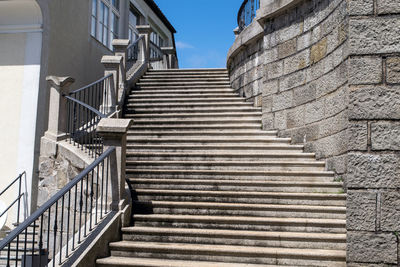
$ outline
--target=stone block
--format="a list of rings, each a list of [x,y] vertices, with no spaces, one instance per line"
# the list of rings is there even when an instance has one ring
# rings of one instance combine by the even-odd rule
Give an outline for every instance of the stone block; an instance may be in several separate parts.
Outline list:
[[[359,122],[351,121],[351,123],[349,123],[348,132],[349,140],[348,145],[348,149],[351,150],[365,151],[367,150],[368,140],[368,127],[367,122]]]
[[[341,155],[333,157],[326,159],[327,169],[331,171],[334,171],[337,175],[339,179],[340,176],[341,180],[344,180],[344,175],[347,171],[347,154],[343,154],[345,155]]]
[[[330,117],[346,109],[348,104],[348,99],[347,86],[343,86],[336,91],[328,95],[324,98],[325,100],[325,115],[326,117]]]
[[[264,51],[264,57],[263,55],[264,63],[267,64],[278,60],[278,47],[275,47]]]
[[[290,91],[285,91],[279,94],[274,95],[273,98],[273,106],[272,110],[275,111],[286,109],[292,107],[292,104],[293,92],[289,90]]]
[[[269,64],[266,65],[267,77],[268,80],[273,79],[279,77],[283,75],[283,61],[279,61]]]
[[[306,105],[305,118],[305,123],[308,124],[318,121],[322,120],[325,116],[324,111],[324,101],[318,100],[315,101],[310,103]]]
[[[287,114],[286,110],[282,110],[284,111],[275,112],[274,115],[274,128],[276,129],[283,130],[287,129]]]
[[[310,60],[311,64],[313,64],[319,61],[326,56],[327,50],[327,39],[326,37],[322,39],[317,43],[311,47]]]
[[[311,31],[306,32],[306,33],[299,36],[298,35],[297,42],[297,47],[298,51],[302,50],[311,46]]]
[[[368,232],[349,231],[347,234],[347,262],[377,263],[397,264],[397,245],[396,236],[392,233],[378,233]]]
[[[278,46],[278,58],[280,59],[285,58],[295,53],[297,49],[296,38],[289,40],[279,45]]]
[[[400,20],[395,17],[372,17],[374,18],[354,19],[350,18],[349,23],[349,40],[350,54],[370,54],[393,53],[400,51]]]
[[[400,13],[400,3],[399,1],[389,0],[377,0],[377,10],[378,14],[396,14]]]
[[[277,93],[279,89],[279,86],[278,79],[273,79],[275,80],[269,80],[265,82],[264,83],[262,87],[262,94],[265,95],[269,95]]]
[[[262,108],[263,112],[271,112],[272,110],[273,96],[269,95],[270,96],[263,96],[262,99]]]
[[[351,57],[349,64],[349,83],[354,85],[361,84],[376,84],[382,82],[382,57],[364,57]]]
[[[293,91],[293,102],[294,106],[296,106],[304,104],[308,102],[310,102],[316,99],[316,93],[317,83],[313,82],[308,84],[307,85],[296,88]]]
[[[305,108],[304,106],[300,106],[289,110],[287,112],[287,128],[289,129],[304,126],[305,122]]]
[[[348,81],[347,66],[347,62],[343,62],[340,65],[330,72],[318,78],[318,77],[312,69],[316,68],[316,65],[311,68],[307,69],[308,73],[307,74],[307,81],[312,81],[316,79],[318,80],[314,81],[318,83],[317,92],[317,98],[336,91],[340,87],[344,86]],[[347,86],[346,89],[347,91]]]
[[[400,232],[400,192],[396,191],[385,191],[381,193],[381,230],[383,231],[396,232]]]
[[[374,0],[349,0],[348,3],[348,9],[349,15],[357,16],[360,15],[372,15],[374,11]]]
[[[270,130],[274,129],[274,117],[273,113],[269,113],[263,113],[262,116],[262,126],[263,130]]]
[[[375,192],[364,191],[354,190],[348,190],[347,194],[346,217],[346,226],[347,230],[366,231],[375,231],[376,227],[375,223],[376,219],[377,195]]]
[[[294,38],[300,34],[301,34],[301,24],[299,21],[298,23],[294,23],[289,26],[279,29],[277,34],[279,35],[279,41],[281,42],[285,42],[289,40]]]
[[[326,158],[334,156],[342,155],[343,153],[347,152],[347,145],[348,139],[346,131],[341,131],[341,132],[322,138],[321,138],[310,144],[312,151],[316,152],[318,158]]]
[[[349,188],[400,188],[400,156],[396,154],[365,154],[349,152],[348,165],[347,184]]]
[[[307,49],[294,55],[289,57],[284,60],[284,73],[285,75],[305,68],[305,67],[309,66],[310,62],[310,51],[311,50]]]
[[[317,139],[318,133],[320,129],[318,124],[314,124],[312,125],[307,125],[302,127],[291,129],[285,130],[281,132],[283,136],[287,136],[291,138],[292,138],[292,143],[297,144],[301,144],[307,142],[313,141]]]
[[[360,87],[356,89],[351,90],[349,96],[349,112],[350,119],[400,119],[400,86],[394,86],[390,87],[386,86],[375,86],[373,87]]]
[[[400,83],[400,57],[389,57],[388,59],[387,57],[386,66],[387,73],[386,80],[387,82],[392,84],[396,84]]]
[[[373,150],[400,150],[400,122],[380,122],[372,123],[371,126],[371,144]]]
[[[343,111],[331,117],[327,118],[320,122],[321,126],[320,135],[319,137],[323,137],[331,135],[342,131],[348,128],[348,115],[347,110],[343,110]]]
[[[303,70],[304,71],[299,71],[288,75],[280,79],[280,91],[284,91],[290,89],[304,84],[305,82],[305,71]]]

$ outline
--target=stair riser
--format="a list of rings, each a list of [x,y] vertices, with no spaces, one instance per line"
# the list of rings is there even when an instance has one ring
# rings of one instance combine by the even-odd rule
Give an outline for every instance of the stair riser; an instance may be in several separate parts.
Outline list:
[[[283,159],[280,157],[275,157],[259,155],[240,155],[218,156],[190,156],[186,155],[178,156],[157,156],[156,154],[147,156],[138,155],[138,156],[131,155],[127,154],[127,161],[147,161],[151,160],[156,161],[204,161],[204,160],[217,162],[222,161],[236,161],[240,160],[247,161],[255,161],[253,162],[262,161],[279,161]],[[314,157],[296,157],[285,157],[285,159],[292,161],[307,161],[312,162],[315,160]]]
[[[338,242],[335,240],[318,241],[310,240],[286,240],[282,238],[266,240],[260,240],[254,239],[244,236],[236,238],[230,238],[215,236],[209,237],[174,235],[167,235],[163,234],[158,235],[135,233],[131,234],[127,233],[123,235],[123,240],[128,241],[151,242],[158,242],[162,243],[167,242],[178,243],[201,244],[208,244],[213,245],[217,244],[224,245],[241,245],[250,246],[273,247],[296,248],[332,249],[339,250],[339,249],[346,250],[346,245],[345,240]]]
[[[189,114],[191,113],[186,114],[182,113],[178,114],[158,114],[154,113],[152,114],[127,114],[126,118],[127,117],[134,118],[135,122],[143,120],[149,121],[154,120],[158,121],[162,120],[166,120],[171,121],[171,120],[178,121],[193,120],[197,119],[206,120],[212,120],[218,118],[222,120],[254,120],[258,121],[260,116],[258,113],[236,114],[217,113],[209,114],[205,113],[197,114]]]
[[[235,186],[229,185],[221,185],[213,184],[215,185],[208,184],[204,185],[189,185],[172,183],[168,184],[141,183],[132,183],[133,187],[137,189],[153,189],[186,190],[195,190],[218,191],[236,191],[269,192],[281,192],[304,193],[337,193],[343,190],[341,186],[332,187],[314,186],[316,187],[308,186],[283,186],[268,186],[256,185],[252,186],[242,185]]]
[[[221,114],[235,112],[259,112],[259,109],[255,108],[251,106],[240,106],[236,108],[235,107],[221,108],[215,108],[215,106],[213,107],[207,108],[196,108],[198,109],[194,110],[191,108],[187,108],[183,107],[177,108],[172,107],[164,108],[160,108],[156,107],[150,108],[146,107],[136,108],[133,110],[128,110],[127,109],[126,114],[162,114],[181,113],[185,114],[186,113],[205,113],[203,114],[212,113],[219,113]]]
[[[164,259],[187,260],[217,261],[224,262],[248,263],[257,264],[272,264],[293,265],[297,266],[301,265],[308,266],[322,266],[335,267],[346,266],[343,261],[337,261],[327,258],[328,262],[321,259],[310,260],[299,258],[287,258],[277,259],[275,255],[266,255],[257,257],[240,255],[236,256],[231,255],[223,256],[201,255],[197,252],[187,253],[184,254],[179,252],[177,253],[169,252],[161,253],[163,252],[151,251],[142,252],[136,251],[129,252],[125,251],[118,251],[112,250],[111,256],[138,257],[157,258]]]
[[[183,90],[190,92],[201,90],[206,90],[208,91],[213,90],[217,91],[222,90],[231,90],[233,89],[229,86],[223,85],[213,85],[209,86],[199,85],[192,85],[176,86],[178,85],[172,86],[166,86],[142,85],[137,88],[137,89],[145,91],[154,91],[156,90],[163,93],[167,93],[172,91]]]
[[[127,164],[127,168],[132,169],[160,169],[177,170],[181,169],[190,170],[225,170],[229,169],[229,170],[264,171],[323,171],[325,167],[311,166],[278,166],[280,165],[262,166],[228,165],[222,166],[217,163],[214,165],[202,165],[200,162],[199,165],[194,165],[184,164],[180,165],[164,164],[157,164],[157,162],[147,164],[140,164],[136,165],[132,164]]]
[[[163,94],[161,95],[180,94],[186,96],[186,95],[191,94],[206,95],[211,94],[216,95],[227,94],[237,96],[239,95],[233,90],[231,89],[198,89],[184,90],[180,89],[176,90],[170,90],[167,92],[160,92],[160,90],[140,90],[132,89],[129,93],[129,98],[135,98],[136,96],[147,95],[158,95]]]
[[[244,102],[239,102],[235,103],[235,102],[212,103],[186,103],[186,104],[179,101],[178,102],[169,104],[170,103],[131,103],[127,104],[128,109],[129,108],[146,110],[148,112],[153,112],[161,107],[164,111],[171,110],[179,110],[179,109],[187,111],[187,110],[191,110],[194,112],[198,112],[198,108],[207,109],[211,110],[217,106],[220,108],[228,108],[245,107],[252,107],[253,105],[252,103]]]
[[[300,176],[292,175],[294,176],[286,175],[288,176],[278,175],[260,175],[252,174],[254,175],[246,174],[217,174],[213,175],[207,174],[176,173],[166,173],[159,175],[162,173],[144,171],[131,171],[127,173],[127,178],[146,178],[155,179],[159,178],[168,179],[207,179],[230,180],[244,180],[249,181],[253,180],[264,181],[293,181],[294,179],[299,182],[332,182],[334,179],[334,177],[315,176]]]
[[[282,154],[287,153],[299,153],[302,151],[301,149],[285,148],[258,147],[253,149],[245,149],[238,147],[221,147],[219,150],[218,147],[210,146],[212,147],[206,147],[201,145],[184,147],[170,146],[153,145],[137,146],[132,146],[128,145],[128,150],[132,151],[133,148],[137,152],[149,152],[156,153],[156,151],[165,152],[178,152],[193,151],[206,152],[208,153],[213,152],[217,153],[222,151],[234,153],[240,151],[246,153],[250,153],[255,150],[257,152],[280,153]]]
[[[287,198],[257,197],[243,197],[239,196],[235,197],[221,196],[204,196],[182,195],[178,196],[174,195],[161,195],[161,193],[158,195],[150,195],[143,193],[138,193],[138,200],[141,201],[180,201],[203,202],[211,202],[236,203],[259,204],[277,204],[300,205],[331,206],[345,206],[345,200],[320,199],[298,198]],[[238,191],[238,196],[240,193]]]
[[[213,105],[218,105],[218,103],[222,101],[227,102],[234,105],[237,103],[243,103],[244,101],[243,99],[237,98],[223,98],[219,99],[211,98],[207,98],[203,97],[203,98],[182,98],[160,99],[155,98],[149,99],[132,99],[128,100],[129,105],[130,104],[138,104],[153,105],[158,103],[165,104],[169,103],[173,104],[177,103],[182,104],[201,103],[205,103]]]
[[[291,218],[291,217],[302,218],[312,218],[335,219],[346,219],[346,214],[342,212],[340,213],[327,213],[323,211],[316,212],[310,211],[298,211],[294,210],[284,211],[268,211],[252,210],[250,208],[246,210],[228,209],[204,209],[182,208],[163,208],[155,207],[153,208],[149,207],[146,211],[151,212],[155,214],[159,214],[190,215],[204,215],[227,216],[245,216],[268,217]],[[139,210],[136,212],[140,212]]]
[[[156,99],[161,98],[165,99],[184,98],[202,98],[206,99],[211,98],[228,98],[237,97],[237,95],[233,93],[223,93],[203,94],[188,94],[190,93],[182,94],[177,94],[173,93],[167,94],[163,94],[157,93],[159,94],[151,94],[147,95],[143,94],[131,95],[129,101],[136,99],[141,99],[139,100],[146,99]]]
[[[229,119],[214,120],[200,119],[192,120],[188,119],[178,120],[170,120],[166,119],[160,120],[137,120],[135,121],[135,125],[139,126],[140,125],[148,125],[149,127],[154,126],[160,126],[164,125],[168,126],[175,125],[181,125],[185,126],[194,125],[216,125],[221,126],[225,124],[231,125],[230,124],[234,123],[239,126],[240,125],[247,125],[256,124],[253,126],[258,126],[257,123],[261,122],[262,121],[258,119],[248,118],[250,119],[245,118],[244,119],[228,120]]]

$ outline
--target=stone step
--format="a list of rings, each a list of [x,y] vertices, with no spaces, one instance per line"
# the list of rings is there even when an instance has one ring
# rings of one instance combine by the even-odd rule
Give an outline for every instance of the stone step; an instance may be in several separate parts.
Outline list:
[[[197,160],[220,161],[238,160],[251,161],[261,161],[265,160],[272,161],[288,160],[293,161],[311,161],[315,160],[315,153],[284,153],[280,154],[272,153],[233,153],[211,152],[208,153],[204,152],[203,153],[197,152],[140,152],[128,151],[127,154],[127,160],[156,160],[160,161],[175,160],[184,160],[193,161]]]
[[[167,82],[148,81],[144,82],[140,81],[135,85],[140,88],[153,87],[157,86],[158,87],[169,87],[196,86],[205,86],[209,87],[220,86],[230,87],[230,82],[228,81],[188,81],[183,80],[183,81],[174,82],[176,81]]]
[[[127,178],[133,178],[176,179],[204,179],[231,180],[254,180],[263,181],[267,180],[272,181],[288,181],[311,182],[334,182],[334,173],[325,171],[309,171],[305,172],[295,171],[281,171],[277,172],[271,171],[255,171],[235,170],[231,171],[223,170],[185,170],[149,169],[127,169]]]
[[[142,90],[157,90],[160,92],[164,92],[180,90],[186,90],[188,91],[204,89],[205,90],[213,90],[218,91],[222,89],[223,90],[232,90],[231,86],[229,85],[195,85],[197,84],[189,85],[164,85],[147,84],[143,85],[144,84],[140,85],[136,85],[136,88]]]
[[[154,113],[158,114],[163,113],[161,114],[178,113],[224,113],[239,112],[259,112],[261,109],[256,108],[248,105],[244,106],[219,108],[213,107],[199,107],[195,109],[195,110],[189,107],[181,107],[177,108],[171,107],[166,108],[150,107],[151,108],[143,107],[139,107],[129,109],[124,113],[129,114],[154,114]]]
[[[244,203],[251,204],[269,204],[302,205],[318,205],[341,206],[345,206],[346,195],[344,194],[315,193],[279,192],[267,192],[245,191],[231,191],[181,190],[159,189],[135,189],[135,193],[138,197],[138,201],[181,201],[204,202]]]
[[[143,76],[142,75],[142,79],[207,79],[205,80],[216,78],[220,78],[229,79],[228,75],[226,73],[216,74],[203,74],[199,73],[185,74],[176,74],[172,75],[168,74],[159,74],[155,73],[151,74],[148,73]]]
[[[147,178],[132,178],[128,181],[137,189],[161,189],[173,190],[171,189],[184,190],[229,191],[238,191],[243,190],[243,191],[266,192],[287,192],[310,193],[338,193],[343,191],[343,184],[339,182],[312,182],[272,181],[266,180],[262,181],[246,180],[232,180],[200,179],[171,179],[153,178],[155,179]]]
[[[127,136],[131,136],[133,135],[138,136],[142,135],[147,136],[151,135],[152,136],[161,138],[162,137],[168,137],[166,136],[173,137],[178,135],[181,136],[189,136],[193,137],[208,136],[235,136],[239,137],[252,136],[257,136],[262,137],[260,136],[271,137],[276,137],[278,131],[273,131],[251,130],[232,130],[211,130],[199,132],[200,131],[187,131],[189,130],[181,131],[157,131],[135,130],[128,130]]]
[[[151,151],[172,152],[193,151],[202,152],[206,151],[225,152],[241,151],[245,153],[248,153],[253,151],[273,153],[286,153],[303,152],[303,145],[275,144],[258,144],[260,143],[242,145],[244,144],[235,145],[237,144],[216,143],[212,144],[158,144],[132,144],[130,141],[127,145],[128,152],[135,151]]]
[[[166,110],[169,109],[179,109],[177,108],[183,109],[181,108],[186,109],[188,108],[193,109],[202,108],[211,108],[211,109],[217,105],[215,103],[205,102],[180,103],[154,103],[148,102],[150,103],[128,103],[126,106],[129,108],[137,109],[138,108],[157,109],[162,107],[162,108]],[[220,107],[230,107],[230,108],[239,106],[248,107],[252,106],[253,104],[252,103],[244,102],[219,102],[217,106]]]
[[[172,93],[163,93],[157,92],[159,93],[149,94],[135,94],[131,93],[129,97],[129,100],[134,99],[163,98],[163,99],[178,98],[219,98],[234,97],[238,97],[236,93],[231,92],[209,93]]]
[[[134,203],[134,214],[163,214],[186,215],[197,215],[220,216],[242,216],[265,217],[289,218],[293,217],[298,218],[340,219],[346,219],[346,207],[330,206],[290,205],[258,204],[230,203],[200,202],[178,201],[152,201],[142,202],[138,201]]]
[[[222,245],[209,245],[174,243],[162,244],[164,243],[138,242],[122,241],[120,242],[110,243],[111,255],[119,257],[123,256],[128,257],[147,257],[180,260],[197,260],[214,261],[263,264],[289,264],[315,266],[346,266],[346,252],[343,250],[327,250],[305,249],[278,248],[260,247],[250,247]]]
[[[132,98],[128,99],[128,103],[143,103],[147,104],[147,103],[151,104],[158,103],[180,103],[184,104],[197,103],[206,103],[211,104],[211,103],[220,102],[233,103],[233,104],[237,103],[244,102],[244,98],[234,97],[229,97],[207,98],[203,97],[195,98],[190,98],[186,97],[182,98],[156,98],[154,97],[150,99]]]
[[[127,169],[167,169],[204,170],[246,170],[269,171],[323,171],[325,168],[325,162],[307,161],[302,162],[300,161],[221,161],[217,162],[213,161],[127,161],[126,163]]]
[[[157,131],[155,132],[164,131],[177,131],[175,132],[184,131],[191,131],[195,130],[199,132],[199,133],[203,132],[207,132],[211,130],[233,130],[231,131],[240,130],[261,130],[261,125],[252,123],[254,124],[241,124],[239,125],[235,124],[213,125],[202,124],[198,125],[193,124],[191,125],[138,125],[134,124],[130,127],[130,131],[144,131],[142,130],[151,131]]]
[[[173,83],[198,83],[196,82],[204,83],[208,83],[221,82],[230,83],[230,81],[229,77],[221,75],[219,76],[211,76],[207,75],[207,76],[200,77],[196,76],[191,76],[182,78],[182,77],[171,76],[167,77],[153,76],[149,77],[149,76],[142,77],[139,81],[139,83],[149,83],[147,82],[156,83],[166,83],[164,84]]]
[[[214,244],[228,245],[257,246],[268,247],[301,248],[329,249],[342,250],[346,249],[346,234],[319,233],[285,232],[252,231],[238,230],[201,229],[174,228],[142,227],[127,227],[122,229],[123,239],[125,241],[154,242],[193,243],[216,245]]]
[[[108,267],[112,266],[123,267],[262,267],[276,267],[279,265],[272,265],[244,264],[236,263],[214,262],[210,261],[178,260],[150,258],[126,257],[114,257],[116,256],[102,259],[98,259],[96,262],[96,267]]]
[[[129,97],[134,97],[142,95],[155,95],[176,94],[185,95],[192,94],[205,95],[209,94],[212,95],[217,94],[215,95],[232,94],[237,95],[233,89],[194,89],[190,90],[186,89],[174,90],[172,89],[168,91],[152,90],[138,90],[134,89],[130,91]]]
[[[166,74],[171,76],[178,75],[189,75],[196,74],[194,75],[201,74],[223,74],[228,75],[228,71],[225,69],[170,69],[166,70],[148,70],[145,75],[153,75]]]
[[[230,144],[234,145],[238,143],[243,144],[241,145],[248,144],[289,144],[291,140],[290,138],[264,137],[256,137],[258,136],[248,138],[236,137],[208,137],[180,137],[149,138],[151,137],[144,138],[140,138],[136,136],[128,136],[127,140],[130,145],[139,144],[157,144],[161,143],[166,144],[186,144],[184,145],[193,144],[191,145],[198,144]]]
[[[286,231],[290,232],[337,233],[345,233],[346,220],[342,219],[328,219],[306,218],[292,218],[266,217],[244,216],[220,216],[198,215],[179,215],[157,214],[134,214],[133,218],[135,226],[148,227],[163,227],[215,229],[236,230],[267,231]]]
[[[145,119],[166,119],[166,118],[175,120],[179,119],[188,118],[192,119],[195,118],[205,118],[209,119],[214,118],[218,118],[220,117],[228,119],[229,118],[254,118],[252,119],[258,118],[262,115],[257,111],[247,112],[225,113],[194,113],[196,112],[190,113],[162,113],[156,114],[158,113],[137,114],[133,113],[134,114],[126,114],[125,117],[128,118],[132,118],[136,120]]]

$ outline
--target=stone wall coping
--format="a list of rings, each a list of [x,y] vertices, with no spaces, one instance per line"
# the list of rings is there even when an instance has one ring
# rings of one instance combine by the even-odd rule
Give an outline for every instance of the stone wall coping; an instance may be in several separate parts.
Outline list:
[[[152,31],[152,29],[150,25],[137,25],[136,28],[140,34],[148,33],[149,35]]]
[[[71,77],[67,76],[68,77],[51,76],[47,76],[46,79],[46,81],[50,82],[55,85],[59,87],[63,87],[67,85],[71,84],[75,82],[75,79]]]
[[[121,56],[114,56],[106,55],[102,57],[101,62],[103,64],[121,64],[121,63],[123,59],[123,57]]]
[[[233,44],[228,52],[227,59],[227,67],[229,64],[231,59],[244,48],[260,38],[263,34],[264,30],[262,26],[266,19],[273,17],[279,14],[284,12],[288,9],[305,0],[275,0],[271,3],[261,7],[257,12],[257,14],[252,23],[247,27],[239,34],[237,36]]]
[[[115,47],[116,46],[120,46],[125,47],[129,46],[130,42],[130,40],[128,39],[115,39],[112,41],[112,45]]]
[[[100,121],[97,127],[97,131],[100,135],[105,134],[124,134],[128,131],[129,127],[133,124],[133,120],[131,119],[117,119],[105,118],[101,120]]]
[[[162,51],[167,54],[171,54],[174,53],[175,50],[174,47],[160,47],[161,51]]]

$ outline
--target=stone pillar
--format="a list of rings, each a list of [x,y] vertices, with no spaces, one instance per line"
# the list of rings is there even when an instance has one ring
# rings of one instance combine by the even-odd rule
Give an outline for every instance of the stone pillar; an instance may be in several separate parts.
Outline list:
[[[67,95],[69,92],[69,86],[75,81],[72,77],[67,77],[48,76],[46,79],[50,87],[49,113],[48,125],[48,129],[45,133],[45,137],[51,140],[56,142],[62,140],[66,138],[67,126],[67,99],[62,95]]]
[[[114,48],[115,56],[121,56],[122,58],[122,63],[120,66],[119,73],[120,71],[119,80],[118,101],[118,103],[120,103],[122,99],[121,99],[124,94],[124,92],[126,89],[126,74],[127,68],[126,70],[127,62],[127,48],[130,44],[130,40],[126,39],[114,39],[112,43],[112,44]]]
[[[138,25],[136,27],[139,33],[139,37],[144,36],[144,43],[142,51],[143,51],[144,55],[143,61],[148,63],[149,68],[150,66],[150,35],[152,31],[151,26],[149,25]]]
[[[123,60],[122,56],[102,56],[101,62],[105,68],[105,76],[112,74],[112,78],[109,83],[105,85],[106,87],[108,99],[103,99],[103,107],[106,113],[108,113],[116,111],[116,104],[118,100],[117,97],[119,93],[120,68]]]
[[[105,150],[111,147],[115,147],[116,151],[115,158],[109,158],[112,160],[111,165],[111,174],[112,180],[111,182],[112,186],[113,210],[122,210],[127,204],[127,197],[125,187],[126,182],[125,178],[126,166],[126,142],[127,132],[134,120],[128,119],[117,119],[103,118],[99,123],[97,127],[97,132],[103,139]]]
[[[164,64],[167,70],[168,69],[172,69],[173,67],[173,58],[175,51],[174,47],[161,47],[161,50],[164,54],[166,58],[163,60],[165,61]]]

